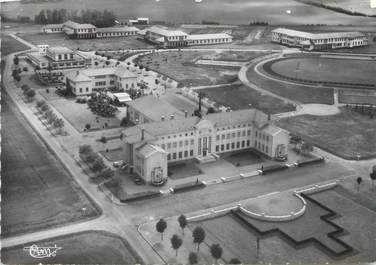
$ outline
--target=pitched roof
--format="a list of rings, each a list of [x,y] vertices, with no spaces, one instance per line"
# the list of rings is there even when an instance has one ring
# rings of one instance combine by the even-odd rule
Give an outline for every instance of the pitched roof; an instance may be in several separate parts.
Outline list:
[[[153,26],[149,28],[145,31],[149,31],[163,36],[187,36],[188,34],[182,31],[178,30],[171,30],[155,26]]]
[[[313,33],[294,30],[283,28],[278,28],[271,31],[274,32],[284,34],[292,36],[295,36],[303,38],[312,39],[318,39],[339,38],[349,38],[362,37],[366,36],[362,33],[358,32],[339,32],[319,33]]]
[[[121,78],[137,78],[137,75],[133,73],[126,69],[128,68],[125,67],[119,67],[115,68],[114,74]]]
[[[46,24],[48,25],[44,25],[42,28],[46,29],[53,28],[62,28],[63,26],[63,24]]]
[[[81,72],[82,71],[76,70],[78,71],[73,71],[69,72],[66,74],[66,78],[70,79],[71,81],[78,82],[85,82],[92,81],[92,79],[86,75]]]
[[[101,33],[112,32],[135,32],[139,31],[139,29],[135,27],[108,27],[106,28],[97,28],[97,32]]]
[[[69,20],[62,24],[69,27],[78,29],[89,28],[97,28],[94,25],[90,24],[83,24],[72,21]]]
[[[144,138],[146,140],[150,140],[155,139],[155,137],[171,134],[193,131],[198,123],[202,120],[207,120],[212,122],[215,127],[219,127],[239,125],[246,123],[251,123],[258,128],[261,128],[268,124],[268,118],[266,114],[256,109],[247,109],[235,111],[218,113],[206,115],[201,119],[195,116],[182,119],[177,119],[141,124],[127,129],[123,131],[125,138],[128,143],[135,143],[141,141],[141,130],[145,129]]]
[[[144,144],[137,148],[135,149],[137,150],[139,155],[144,156],[142,157],[147,158],[157,153],[161,153],[166,154],[168,153],[160,147],[150,144],[144,143],[146,144]]]
[[[167,121],[171,115],[174,115],[174,119],[184,118],[185,114],[183,112],[177,109],[173,106],[164,100],[158,99],[154,96],[153,95],[142,97],[126,104],[141,113],[145,116],[153,121],[160,121],[163,115]]]
[[[220,39],[227,38],[232,38],[232,36],[226,33],[213,33],[211,34],[196,34],[188,35],[187,40],[202,40],[213,39],[217,39],[222,38]]]
[[[70,49],[66,47],[58,46],[54,47],[48,47],[48,51],[50,51],[54,53],[61,54],[72,53],[74,52]]]

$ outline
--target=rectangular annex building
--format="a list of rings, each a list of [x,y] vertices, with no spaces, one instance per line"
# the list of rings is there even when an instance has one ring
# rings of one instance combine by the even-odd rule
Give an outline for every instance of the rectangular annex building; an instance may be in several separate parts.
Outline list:
[[[308,50],[321,50],[343,48],[348,48],[359,47],[368,45],[368,39],[366,35],[362,33],[358,32],[342,32],[320,33],[312,33],[299,31],[283,28],[277,28],[272,31],[272,42],[274,42],[288,46],[302,48]]]
[[[167,178],[166,165],[168,163],[191,159],[204,160],[209,157],[217,158],[219,154],[232,151],[237,151],[252,148],[271,158],[283,157],[287,155],[287,147],[289,143],[289,133],[286,131],[272,124],[268,119],[268,115],[255,109],[247,109],[236,111],[210,114],[201,118],[196,117],[192,117],[140,124],[136,126],[128,128],[123,131],[126,157],[123,158],[129,165],[133,166],[135,173],[139,174],[145,181],[153,184],[157,184],[162,180]]]
[[[125,67],[109,67],[107,68],[91,68],[80,70],[70,72],[65,75],[66,79],[66,84],[67,90],[70,90],[74,95],[79,96],[89,95],[95,92],[99,91],[116,90],[123,91],[128,91],[137,87],[137,75],[131,72]]]

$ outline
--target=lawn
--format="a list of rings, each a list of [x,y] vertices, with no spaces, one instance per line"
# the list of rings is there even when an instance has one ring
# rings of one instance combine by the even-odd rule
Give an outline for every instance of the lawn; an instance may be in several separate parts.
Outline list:
[[[202,171],[197,167],[195,162],[192,159],[191,161],[181,162],[183,163],[170,164],[168,167],[168,172],[169,178],[174,179],[179,179],[183,178],[190,177],[202,174]]]
[[[100,152],[108,161],[112,162],[122,160],[126,157],[125,155],[125,151],[124,149],[120,147],[121,148],[111,149],[107,151],[109,152],[104,151],[100,151]]]
[[[1,56],[5,56],[15,52],[17,52],[25,50],[29,50],[30,48],[22,43],[7,35],[3,34],[0,35],[1,43]]]
[[[90,124],[91,127],[90,130],[103,130],[106,122],[108,126],[107,128],[116,128],[120,127],[120,121],[117,117],[106,118],[96,115],[89,109],[87,104],[76,103],[74,99],[57,98],[53,100],[49,101],[77,130],[77,131],[82,132],[84,129],[86,124]],[[98,116],[98,120],[96,119]]]
[[[276,81],[258,75],[254,70],[252,66],[247,73],[247,77],[251,82],[260,87],[276,94],[290,99],[302,103],[311,103],[332,104],[334,103],[333,90],[332,88],[316,87],[310,87],[297,84],[287,84],[282,82]]]
[[[34,231],[98,216],[101,212],[91,201],[67,172],[62,164],[57,159],[21,116],[10,109],[8,103],[3,102],[2,107],[2,177],[1,191],[2,195],[2,236],[9,236]],[[82,210],[83,206],[87,209],[84,216]]]
[[[198,90],[204,93],[210,99],[222,105],[227,106],[234,110],[244,109],[249,108],[250,103],[253,108],[255,108],[271,114],[286,112],[295,110],[295,107],[290,104],[286,104],[281,100],[271,96],[267,95],[263,95],[259,92],[247,87],[243,85],[227,85],[225,86]]]
[[[85,51],[108,50],[131,49],[139,49],[152,48],[153,46],[141,40],[136,37],[120,37],[112,38],[94,39],[96,40],[88,39],[70,39],[64,34],[53,34],[31,33],[27,33],[25,34],[19,34],[20,37],[36,45],[39,44],[46,44],[52,46],[64,46],[74,50],[78,49]]]
[[[374,73],[376,68],[376,61],[368,60],[344,59],[339,59],[320,57],[307,57],[305,58],[286,58],[272,62],[271,66],[271,70],[280,75],[291,78],[295,78],[317,82],[338,82],[352,84],[372,84],[376,83],[376,77]]]
[[[56,252],[56,257],[46,258],[42,261],[48,264],[132,264],[139,264],[143,262],[135,251],[125,239],[110,233],[102,231],[93,231],[67,235],[37,242],[38,247],[49,246],[55,246],[62,248]],[[28,252],[23,250],[24,245],[3,249],[1,251],[2,261],[6,264],[29,264],[34,263],[37,261],[30,256]]]
[[[207,59],[221,61],[225,61],[244,62],[251,61],[252,59],[269,54],[268,52],[264,52],[244,51],[222,51],[222,52],[211,55],[205,56],[201,59]]]
[[[340,107],[341,113],[333,116],[317,116],[305,115],[283,119],[278,122],[278,125],[292,132],[310,140],[313,144],[347,159],[353,159],[357,157],[357,154],[360,154],[362,158],[373,157],[376,155],[376,122],[367,115],[363,115],[345,107]]]
[[[138,64],[165,75],[179,82],[179,87],[190,86],[195,86],[210,85],[231,83],[237,80],[238,69],[226,67],[196,65],[195,62],[204,57],[216,55],[215,51],[170,51],[166,52],[156,53],[138,57],[135,61]]]

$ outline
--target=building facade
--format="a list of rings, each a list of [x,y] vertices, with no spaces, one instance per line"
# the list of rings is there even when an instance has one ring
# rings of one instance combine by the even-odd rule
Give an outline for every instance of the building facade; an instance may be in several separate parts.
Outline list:
[[[129,27],[125,26],[127,27],[115,27],[101,28],[97,28],[96,37],[99,38],[117,37],[121,37],[134,36],[138,34],[139,30],[138,28],[134,27]]]
[[[71,50],[65,47],[50,47],[47,45],[40,45],[39,52],[31,52],[27,54],[27,58],[32,64],[40,69],[46,69],[51,68],[51,70],[62,70],[67,69],[82,68],[86,66],[92,64],[90,59]]]
[[[164,48],[172,48],[183,47],[187,46],[187,36],[189,35],[182,31],[176,30],[170,30],[159,27],[154,26],[149,28],[148,28],[145,33],[145,39],[155,44],[157,44],[163,47]]]
[[[74,95],[79,96],[89,95],[95,92],[102,91],[112,90],[127,91],[137,88],[137,75],[132,73],[125,67],[110,67],[108,68],[92,68],[75,71],[70,72],[66,74],[66,86]]]
[[[74,39],[87,39],[96,38],[96,28],[94,25],[90,24],[85,24],[77,23],[72,21],[68,21],[63,24],[63,30],[68,37]]]
[[[367,36],[362,33],[358,32],[343,32],[321,33],[311,33],[293,30],[282,28],[278,28],[272,31],[272,41],[280,44],[292,47],[297,47],[309,50],[322,50],[344,48],[348,48],[359,47],[368,45],[368,40]]]
[[[123,131],[126,153],[125,161],[134,166],[139,155],[139,147],[143,145],[148,144],[159,147],[166,152],[167,156],[166,163],[169,163],[192,159],[203,161],[217,158],[221,153],[237,151],[248,149],[253,149],[271,158],[285,157],[287,154],[287,147],[289,143],[289,133],[270,123],[266,114],[254,109],[247,109],[236,111],[210,114],[202,118],[194,117],[147,123],[129,128]]]
[[[233,37],[225,33],[216,33],[212,34],[199,34],[189,35],[187,38],[187,42],[188,46],[204,45],[223,44],[230,43],[233,41]]]

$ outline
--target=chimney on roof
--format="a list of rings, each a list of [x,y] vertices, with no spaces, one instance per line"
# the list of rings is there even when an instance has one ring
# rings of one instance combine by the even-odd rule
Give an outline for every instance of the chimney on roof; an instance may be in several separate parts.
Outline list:
[[[170,116],[170,120],[173,120],[174,119],[174,115],[172,113]]]
[[[188,111],[186,110],[184,111],[185,115],[185,118],[189,117],[188,116]]]
[[[163,116],[161,116],[161,121],[165,121],[165,117]]]
[[[141,129],[141,141],[144,141],[145,137],[145,129]]]

